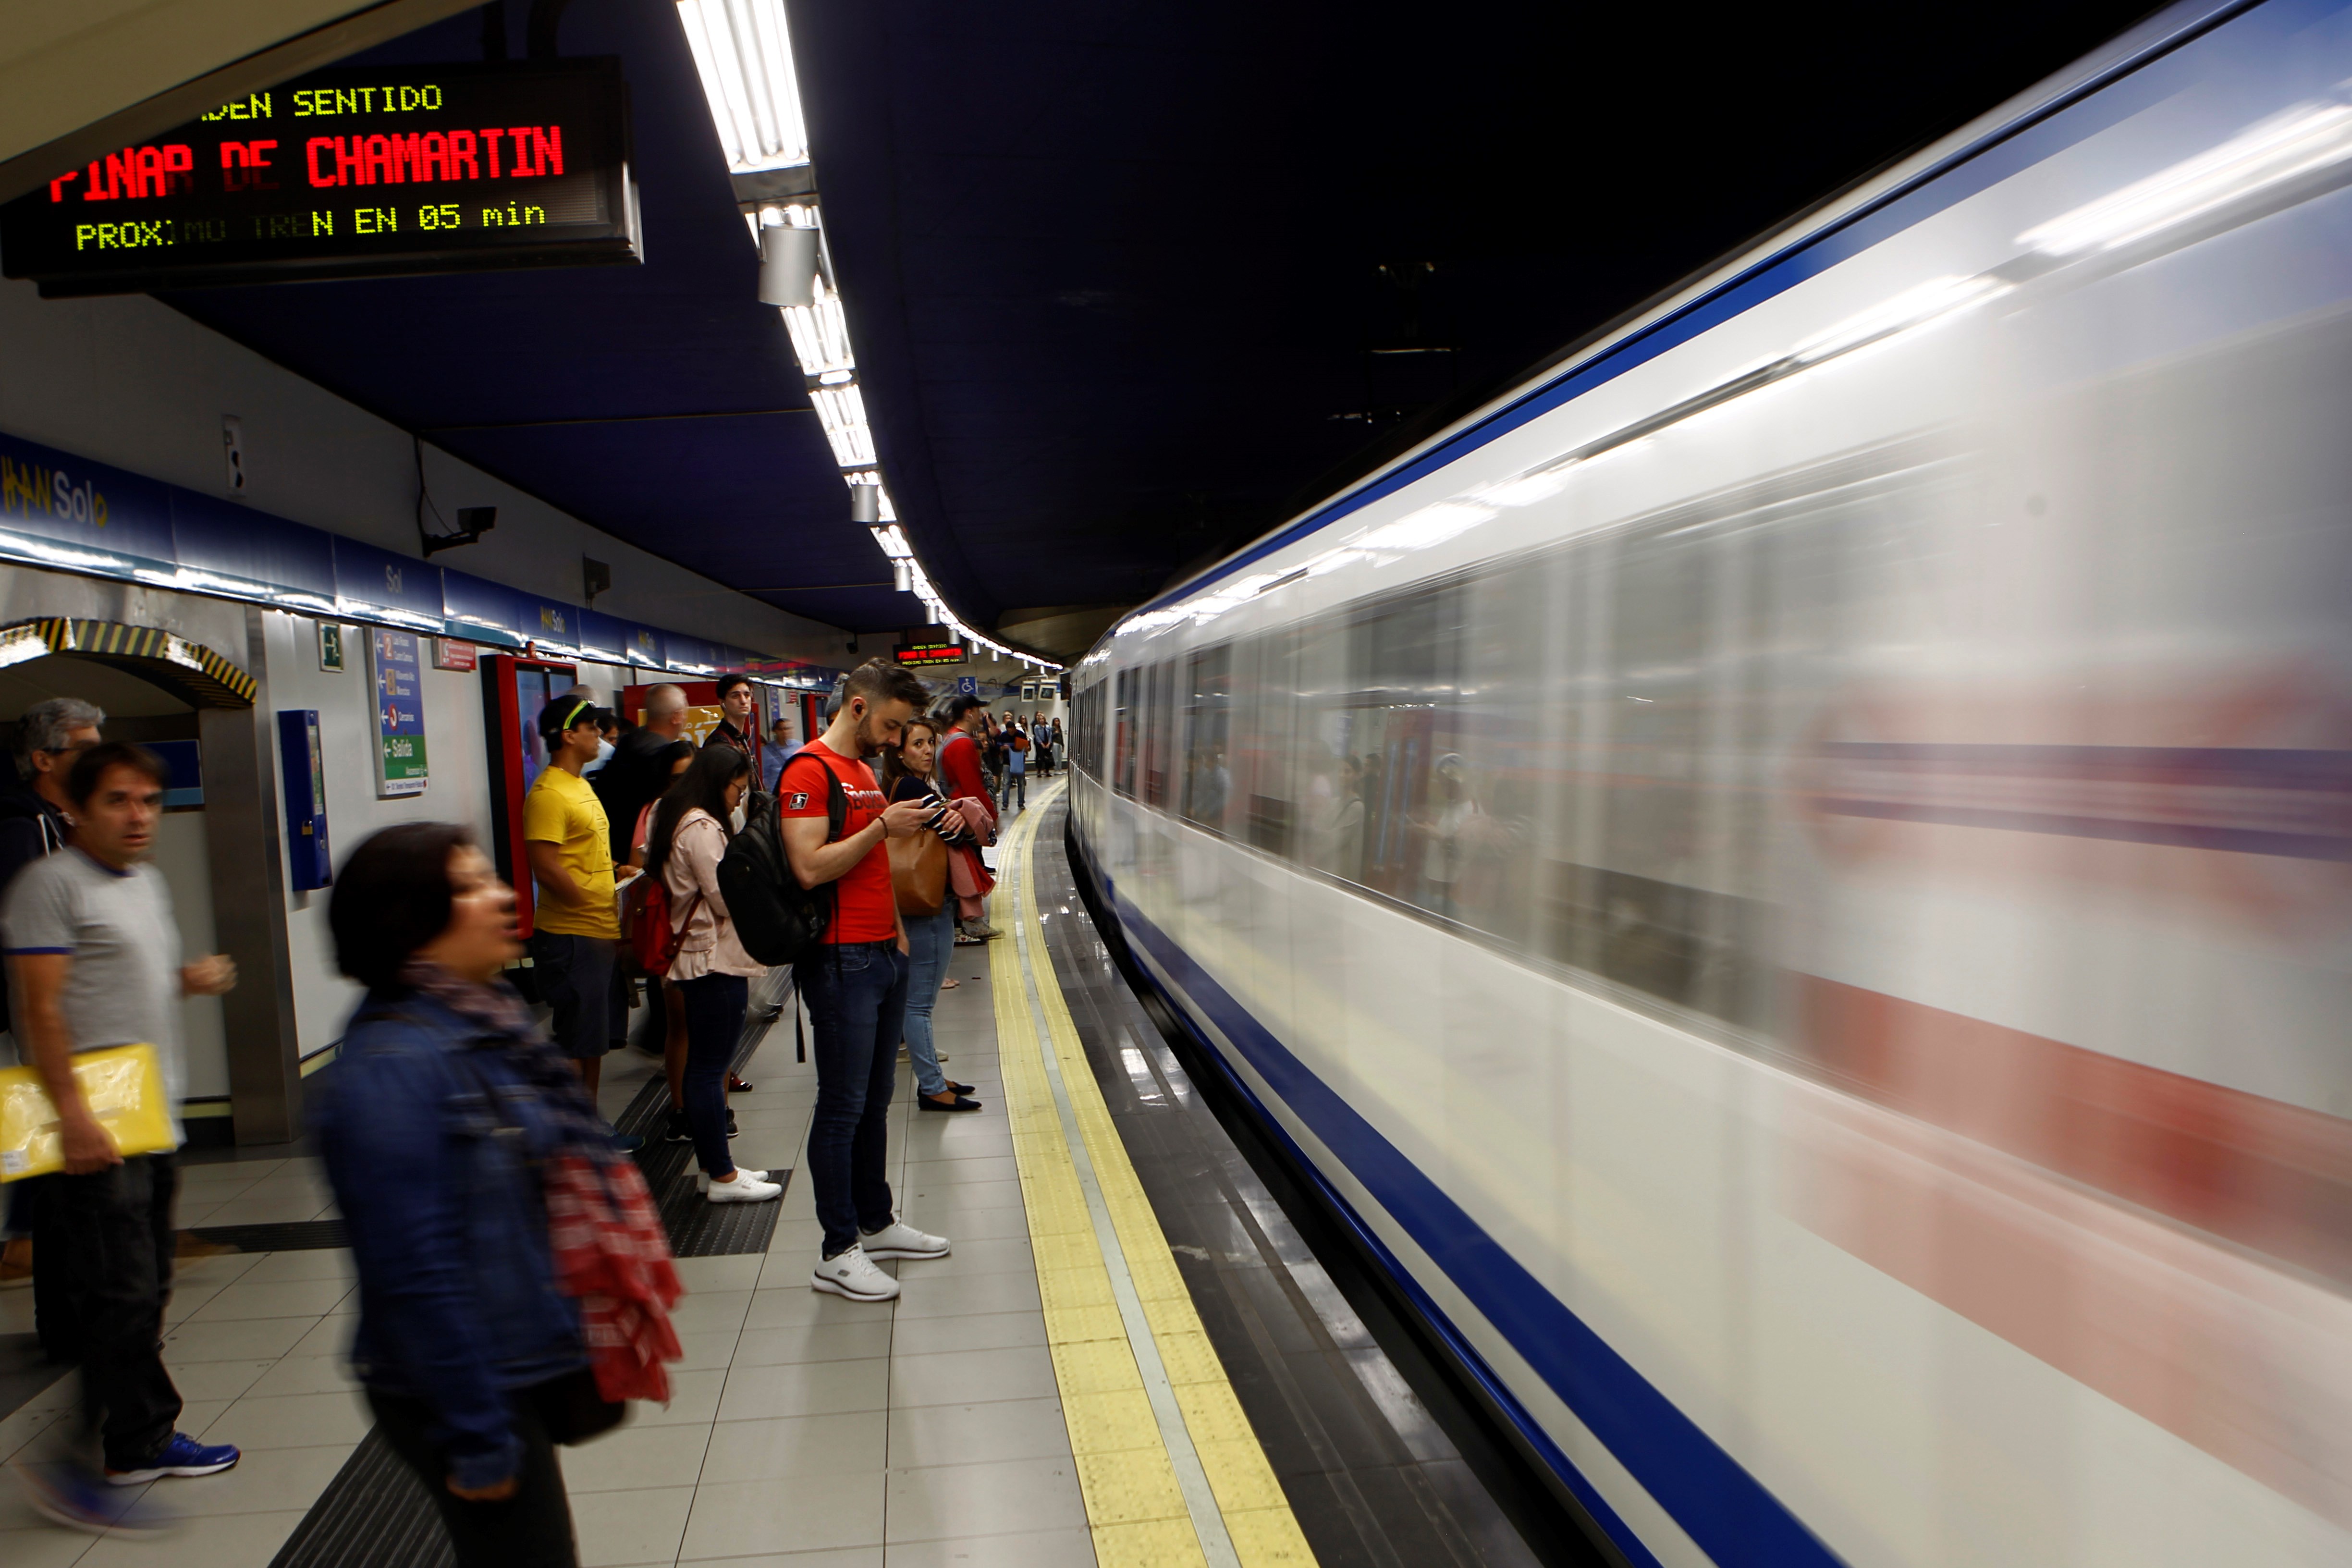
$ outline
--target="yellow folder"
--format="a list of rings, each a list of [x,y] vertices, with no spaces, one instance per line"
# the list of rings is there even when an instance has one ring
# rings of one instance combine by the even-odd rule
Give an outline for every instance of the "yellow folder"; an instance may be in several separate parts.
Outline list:
[[[135,1044],[76,1054],[73,1059],[75,1076],[87,1103],[125,1158],[174,1147],[171,1112],[154,1046]],[[63,1169],[60,1127],[57,1110],[35,1068],[26,1066],[0,1070],[0,1183],[54,1173]]]

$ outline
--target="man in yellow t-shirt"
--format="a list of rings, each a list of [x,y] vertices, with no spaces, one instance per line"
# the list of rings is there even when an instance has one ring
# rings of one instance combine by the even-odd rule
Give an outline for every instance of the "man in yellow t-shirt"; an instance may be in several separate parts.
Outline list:
[[[616,883],[606,813],[581,772],[598,753],[605,711],[583,697],[559,697],[542,710],[537,726],[549,752],[549,762],[523,802],[523,837],[537,893],[530,948],[540,993],[552,1009],[551,1034],[558,1047],[575,1061],[593,1100],[600,1085],[602,1058],[624,1040],[626,1023],[625,983],[618,963],[619,927],[615,900]],[[622,881],[636,873],[625,866],[616,874]]]

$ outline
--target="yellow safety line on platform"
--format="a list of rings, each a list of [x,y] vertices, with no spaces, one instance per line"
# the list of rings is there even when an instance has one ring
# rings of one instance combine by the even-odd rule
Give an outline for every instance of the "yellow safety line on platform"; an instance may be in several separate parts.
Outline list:
[[[992,944],[991,966],[1004,1090],[1054,1363],[1098,1562],[1105,1568],[1271,1568],[1315,1561],[1202,1327],[1095,1079],[1045,951],[1030,872],[1035,825],[1064,782],[1057,781],[1013,825],[1004,838],[1000,905],[1011,904],[1009,938]]]

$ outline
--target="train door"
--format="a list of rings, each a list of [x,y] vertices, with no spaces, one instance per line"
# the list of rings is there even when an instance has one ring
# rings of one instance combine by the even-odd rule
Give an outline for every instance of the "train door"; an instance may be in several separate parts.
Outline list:
[[[504,876],[518,893],[521,923],[525,935],[531,930],[533,884],[521,830],[523,798],[549,761],[535,724],[546,703],[578,683],[576,664],[493,654],[483,660],[487,753],[492,772],[491,792],[494,856]]]

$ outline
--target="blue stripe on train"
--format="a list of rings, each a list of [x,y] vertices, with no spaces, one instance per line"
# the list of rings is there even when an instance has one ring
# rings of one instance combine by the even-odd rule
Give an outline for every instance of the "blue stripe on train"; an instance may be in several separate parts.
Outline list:
[[[1403,1154],[1231,997],[1221,985],[1104,879],[1122,924],[1181,993],[1170,1000],[1202,1013],[1366,1189],[1699,1547],[1725,1568],[1824,1568],[1843,1562],[1736,1460],[1550,1292]],[[1549,1440],[1555,1465],[1622,1546],[1655,1561]],[[1421,1304],[1444,1327],[1442,1311],[1419,1290]],[[1412,1276],[1398,1265],[1399,1279],[1412,1289]]]

